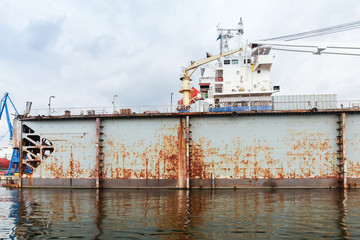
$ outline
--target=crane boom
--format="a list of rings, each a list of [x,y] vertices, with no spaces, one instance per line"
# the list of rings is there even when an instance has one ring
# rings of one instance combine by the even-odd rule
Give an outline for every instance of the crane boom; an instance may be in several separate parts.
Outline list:
[[[316,42],[304,42],[272,41],[254,41],[250,44],[252,48],[264,45],[264,46],[268,46],[277,47],[272,49],[278,50],[291,51],[309,52],[318,55],[323,53],[328,54],[352,55],[359,56],[360,45],[355,43],[338,43]],[[313,49],[312,51],[298,50],[299,49]]]
[[[243,48],[239,48],[234,50],[233,50],[220,54],[213,56],[211,56],[207,58],[199,60],[195,62],[191,62],[193,63],[188,67],[184,69],[184,75],[185,73],[185,72],[193,69],[197,69],[200,66],[208,63],[218,59],[222,57],[224,57],[243,50],[241,49]]]
[[[326,42],[298,42],[274,41],[255,41],[251,43],[253,44],[264,45],[278,46],[297,47],[314,47],[325,46],[328,48],[350,49],[360,49],[360,45],[355,43],[338,43],[330,42],[332,43]]]
[[[191,79],[190,78],[191,76],[199,66],[209,63],[222,57],[223,57],[239,52],[243,50],[242,48],[238,48],[238,49],[233,50],[213,56],[190,63],[192,64],[183,70],[183,76],[180,80],[182,81],[182,89],[178,92],[183,93],[183,103],[186,108],[190,105],[190,95],[191,91],[190,84]],[[194,70],[190,73],[189,72],[190,70]]]

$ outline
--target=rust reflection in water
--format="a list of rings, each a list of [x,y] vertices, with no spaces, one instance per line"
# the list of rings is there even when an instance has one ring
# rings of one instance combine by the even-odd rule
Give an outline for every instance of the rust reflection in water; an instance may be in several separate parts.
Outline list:
[[[278,189],[204,190],[167,190],[163,189],[143,190],[126,190],[114,189],[108,190],[54,189],[32,189],[12,190],[0,188],[0,202],[1,206],[0,219],[0,238],[16,238],[20,239],[41,238],[57,238],[66,237],[92,239],[110,239],[119,237],[130,238],[157,239],[222,239],[265,238],[274,239],[295,237],[304,238],[321,238],[326,237],[347,239],[360,237],[360,231],[358,224],[360,217],[360,197],[356,189],[343,191],[324,189],[287,189]]]

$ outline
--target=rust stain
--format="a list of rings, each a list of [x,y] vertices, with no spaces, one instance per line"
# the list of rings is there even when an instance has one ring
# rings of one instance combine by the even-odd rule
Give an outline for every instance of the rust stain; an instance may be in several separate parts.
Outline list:
[[[291,131],[281,138],[276,138],[277,144],[272,144],[271,140],[257,139],[255,135],[252,139],[245,139],[241,137],[236,137],[217,142],[213,139],[201,137],[192,141],[190,156],[190,178],[203,180],[210,179],[213,173],[215,178],[230,179],[250,179],[254,181],[260,179],[297,178],[336,178],[336,149],[332,148],[334,139],[329,139],[320,132],[298,131],[300,132]],[[179,125],[168,127],[161,121],[161,131],[154,131],[154,135],[150,139],[138,137],[131,141],[125,136],[113,136],[109,134],[104,144],[105,158],[104,177],[108,179],[176,179],[181,179],[184,186],[185,173],[185,146],[183,122],[180,117]],[[52,156],[45,160],[35,172],[39,177],[66,178],[92,178],[96,176],[96,172],[92,167],[84,166],[87,161],[86,157],[80,160],[78,156],[84,156],[88,150],[87,145],[74,141],[70,141],[64,146],[57,146]],[[360,176],[360,162],[354,160],[348,162],[349,177]],[[61,156],[69,156],[69,152],[71,156],[67,159],[57,159]],[[79,154],[75,151],[84,151]]]
[[[132,169],[123,169],[123,178],[126,179],[131,179],[132,173]]]
[[[105,146],[106,165],[105,178],[126,179],[178,179],[179,157],[178,127],[171,128],[165,128],[150,141],[145,141],[145,139],[140,139],[135,142],[123,143],[117,143],[110,141],[106,141],[106,144],[111,143]]]
[[[70,169],[69,176],[70,174],[70,178],[73,178],[74,168],[74,161],[72,149],[72,145],[70,148],[70,161],[69,165]]]
[[[224,144],[223,150],[213,146],[211,140],[206,140],[204,137],[196,139],[192,147],[191,156],[191,178],[211,179],[211,173],[215,173],[216,178],[235,179],[247,178],[251,179],[266,178],[264,179],[277,178],[332,178],[336,177],[336,170],[334,164],[335,155],[334,151],[330,145],[330,139],[325,139],[322,134],[316,132],[310,133],[304,131],[291,134],[290,137],[283,139],[285,147],[287,145],[290,150],[280,159],[277,150],[268,146],[267,142],[263,140],[253,140],[254,142],[249,144],[249,140],[238,137],[233,139],[231,145]],[[247,141],[244,145],[241,141]]]
[[[179,179],[178,183],[178,187],[184,188],[185,186],[186,188],[186,156],[184,130],[184,125],[183,120],[184,119],[180,118],[179,123],[179,127],[177,131],[178,138],[177,142],[177,146],[178,152],[177,151],[178,165],[178,179]]]
[[[95,169],[87,169],[87,165],[81,164],[80,159],[75,158],[77,155],[73,153],[73,147],[79,149],[84,149],[84,153],[86,151],[81,145],[63,144],[59,144],[55,149],[52,155],[49,156],[46,160],[42,161],[42,163],[33,173],[41,178],[53,178],[57,179],[66,178],[91,178],[95,176]],[[64,154],[68,156],[68,158],[64,159],[59,156],[64,156]],[[68,165],[64,164],[68,161]],[[70,156],[65,153],[70,153]]]
[[[360,158],[355,156],[359,156],[360,154],[360,140],[358,140],[358,139],[360,135],[357,135],[357,134],[351,138],[346,142],[348,146],[347,147],[347,151],[349,151],[349,150],[353,152],[352,156],[348,155],[347,156],[346,162],[347,166],[347,177],[350,178],[360,178]]]
[[[201,139],[200,142],[200,144],[194,145],[191,147],[190,162],[190,177],[193,178],[201,178],[199,179],[207,178],[207,176],[203,176],[204,173],[203,168],[205,166],[203,149],[201,147],[201,143],[205,140]]]
[[[347,164],[347,169],[348,169],[347,173],[347,177],[350,178],[360,178],[360,162],[349,161],[348,159]]]
[[[294,178],[323,178],[336,177],[336,168],[335,164],[336,154],[332,148],[329,143],[331,139],[325,139],[322,133],[316,132],[308,132],[304,131],[300,134],[292,133],[285,140],[288,146],[294,150],[292,150],[287,152],[288,163],[288,167],[292,169],[290,176]]]
[[[66,178],[65,173],[63,170],[63,162],[58,160],[58,158],[56,157],[54,157],[54,161],[53,161],[49,164],[43,164],[43,165],[45,172],[48,172],[52,177],[53,178],[59,179],[62,178]]]

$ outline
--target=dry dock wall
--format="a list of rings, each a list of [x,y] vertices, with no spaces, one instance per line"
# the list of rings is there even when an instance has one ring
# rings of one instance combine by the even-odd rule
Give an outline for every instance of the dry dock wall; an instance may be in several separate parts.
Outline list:
[[[152,114],[117,115],[23,118],[18,128],[22,161],[21,183],[23,187],[124,188],[261,188],[265,187],[292,188],[318,188],[355,187],[359,183],[360,171],[360,116],[358,111],[340,112],[281,111],[277,112],[250,113],[174,114]],[[34,170],[29,174],[24,172],[27,167],[25,163]]]

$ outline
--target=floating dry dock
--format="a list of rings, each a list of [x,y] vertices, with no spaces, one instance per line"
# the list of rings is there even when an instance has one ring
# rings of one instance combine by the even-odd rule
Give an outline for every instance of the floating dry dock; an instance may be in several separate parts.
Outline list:
[[[356,109],[329,110],[265,111],[181,113],[128,114],[108,115],[91,115],[39,116],[19,119],[15,132],[15,136],[20,148],[21,169],[20,178],[22,187],[61,187],[84,188],[269,188],[330,188],[356,187],[360,180],[360,111]],[[26,164],[33,169],[32,173],[25,173]]]

